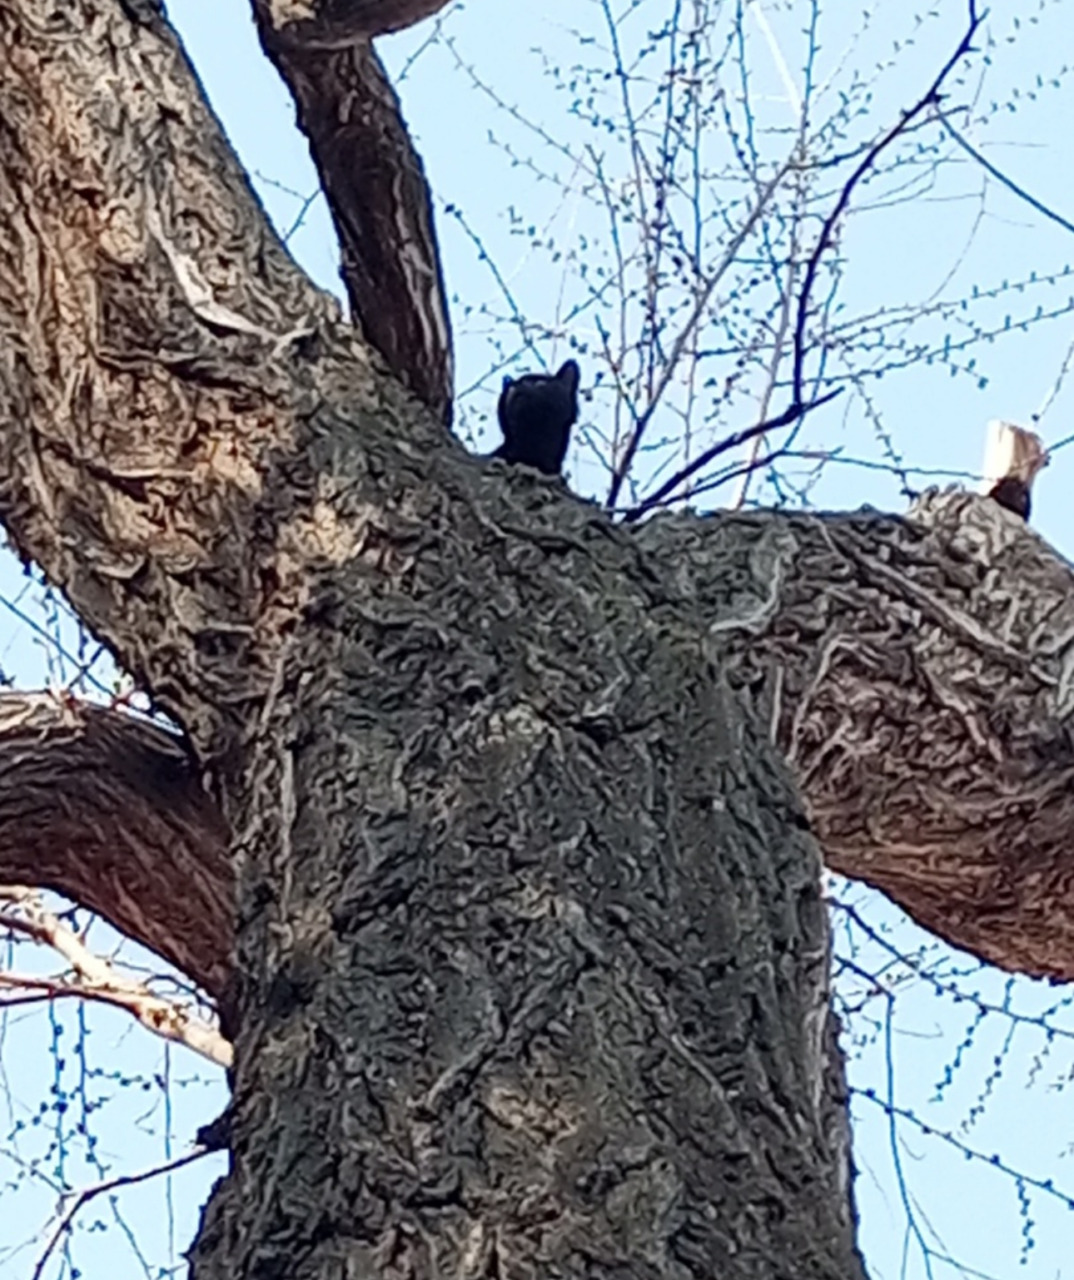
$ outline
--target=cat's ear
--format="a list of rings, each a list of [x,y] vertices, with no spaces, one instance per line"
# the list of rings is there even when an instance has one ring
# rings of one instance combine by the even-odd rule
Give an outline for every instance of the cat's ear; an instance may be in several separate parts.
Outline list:
[[[578,363],[572,359],[563,363],[555,375],[557,380],[566,386],[572,398],[577,395],[580,378],[580,371]]]

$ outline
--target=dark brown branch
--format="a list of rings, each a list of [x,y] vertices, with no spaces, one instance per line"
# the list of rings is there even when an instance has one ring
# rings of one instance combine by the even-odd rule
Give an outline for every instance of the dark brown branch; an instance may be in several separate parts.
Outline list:
[[[333,218],[341,248],[341,271],[353,313],[369,343],[381,353],[391,371],[445,422],[450,421],[453,391],[452,342],[430,194],[421,162],[403,121],[399,102],[367,34],[403,27],[440,9],[446,0],[371,3],[361,0],[319,5],[316,17],[274,26],[269,0],[253,0],[262,45],[292,93]]]
[[[233,928],[233,876],[227,854],[226,828],[216,806],[202,789],[186,752],[175,736],[130,715],[46,694],[0,694],[0,881],[53,889],[96,912],[125,934],[165,958],[219,1002],[226,996]]]
[[[882,889],[920,924],[953,944],[1007,970],[1068,981],[1074,978],[1074,883],[1070,855],[1074,816],[1074,751],[1066,655],[1074,628],[1074,571],[1014,517],[983,496],[926,494],[911,514],[912,524],[901,537],[892,521],[861,543],[862,522],[846,521],[835,540],[860,588],[851,635],[818,637],[814,668],[825,675],[784,723],[784,740],[791,750],[829,867]]]
[[[961,59],[969,52],[982,19],[977,11],[976,0],[969,0],[967,26],[958,44],[930,86],[913,107],[903,111],[898,120],[867,151],[842,188],[838,200],[823,224],[815,246],[809,258],[798,302],[795,328],[792,385],[794,403],[801,403],[803,395],[804,365],[806,354],[806,328],[812,291],[823,255],[829,247],[836,225],[845,212],[857,184],[873,167],[881,153],[897,138],[929,107],[939,103],[944,82]]]
[[[814,409],[829,402],[841,394],[842,388],[837,388],[806,404],[795,403],[776,416],[734,433],[722,439],[683,467],[640,503],[623,513],[625,522],[633,522],[648,512],[662,505],[664,501],[692,476],[722,454],[764,434],[798,422]]]
[[[366,39],[403,30],[443,10],[452,0],[311,0],[301,5],[287,6],[276,4],[277,21],[282,29],[297,33],[300,39],[311,45],[319,41],[323,49],[340,48],[359,38]],[[261,15],[267,18],[271,15],[266,7]]]

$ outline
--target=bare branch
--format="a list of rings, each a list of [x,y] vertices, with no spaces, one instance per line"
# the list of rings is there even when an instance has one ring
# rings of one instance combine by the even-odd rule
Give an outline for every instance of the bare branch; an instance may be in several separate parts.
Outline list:
[[[736,259],[739,252],[754,230],[792,165],[791,160],[780,166],[759,192],[750,212],[725,249],[720,259],[697,289],[692,309],[677,335],[644,411],[637,418],[622,455],[618,462],[606,503],[609,508],[613,508],[645,432],[666,391],[719,283]],[[690,470],[686,469],[670,481],[676,487]]]
[[[127,1186],[135,1185],[151,1178],[172,1172],[208,1154],[206,1150],[201,1148],[137,1174],[123,1175],[102,1181],[75,1194],[57,1222],[56,1226],[32,1273],[32,1280],[40,1280],[49,1259],[68,1231],[74,1218],[84,1205],[99,1195]]]
[[[112,962],[92,952],[70,928],[43,907],[37,894],[28,889],[0,888],[0,900],[12,900],[12,910],[0,912],[0,927],[50,947],[67,960],[76,975],[74,981],[49,979],[0,973],[0,983],[17,989],[45,991],[50,998],[69,996],[99,1001],[125,1010],[155,1034],[182,1045],[223,1067],[231,1066],[232,1049],[227,1040],[186,1002],[154,995],[144,983],[125,978]],[[0,1008],[12,1001],[2,998]]]
[[[1015,195],[1044,216],[1070,232],[1074,232],[1074,223],[1045,204],[1022,187],[991,162],[962,135],[951,123],[946,113],[936,111],[936,116],[946,132],[971,158],[989,174]]]
[[[872,169],[881,153],[897,138],[906,131],[923,112],[940,101],[941,89],[949,74],[969,51],[982,19],[978,14],[975,0],[969,0],[968,24],[958,44],[930,86],[914,106],[902,112],[899,119],[868,149],[843,186],[838,199],[823,224],[816,244],[808,261],[799,300],[794,340],[793,389],[792,394],[794,403],[802,402],[806,351],[806,329],[812,291],[821,260],[829,246],[836,225],[845,212],[857,183]]]
[[[662,504],[664,500],[694,474],[722,454],[766,433],[797,422],[812,410],[836,398],[842,392],[840,387],[807,404],[792,404],[783,413],[726,437],[705,451],[674,475],[640,503],[624,513],[624,519],[629,522],[635,521],[647,512]]]

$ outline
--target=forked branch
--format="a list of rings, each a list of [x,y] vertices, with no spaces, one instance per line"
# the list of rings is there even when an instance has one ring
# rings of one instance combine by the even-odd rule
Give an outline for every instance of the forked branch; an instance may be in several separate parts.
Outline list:
[[[94,952],[76,932],[43,905],[39,891],[14,886],[0,889],[0,931],[35,942],[51,949],[66,962],[67,971],[58,976],[0,972],[0,1009],[27,1002],[68,998],[97,1001],[127,1012],[153,1033],[187,1048],[226,1068],[232,1061],[232,1047],[216,1027],[198,1010],[193,996],[158,995],[143,981],[125,975],[113,960]]]

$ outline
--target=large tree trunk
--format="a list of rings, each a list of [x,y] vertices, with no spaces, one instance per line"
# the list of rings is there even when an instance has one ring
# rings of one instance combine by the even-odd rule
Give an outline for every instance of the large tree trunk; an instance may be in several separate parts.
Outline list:
[[[368,476],[354,431],[318,423],[293,455],[329,457],[342,527],[372,509],[392,512],[374,554],[305,570],[308,605],[293,622],[268,699],[234,763],[227,787],[244,870],[239,933],[240,1000],[234,1173],[215,1196],[195,1261],[195,1276],[683,1275],[848,1277],[861,1274],[853,1245],[844,1103],[828,1004],[828,947],[817,852],[785,774],[751,715],[724,683],[688,600],[670,601],[626,542],[617,545],[601,519],[572,547],[555,538],[564,498],[532,487],[524,532],[501,484],[412,474],[404,503]]]

